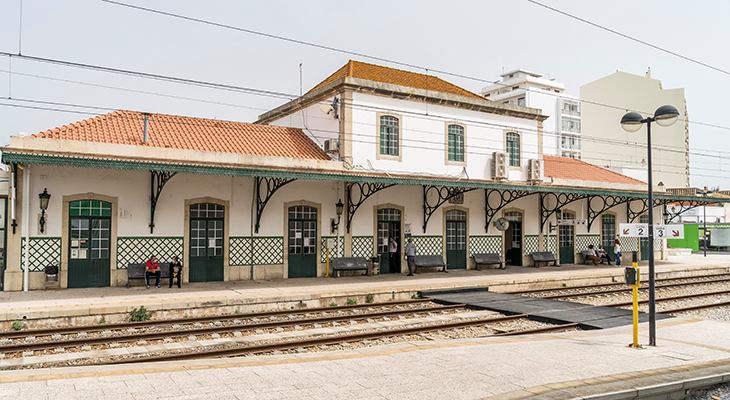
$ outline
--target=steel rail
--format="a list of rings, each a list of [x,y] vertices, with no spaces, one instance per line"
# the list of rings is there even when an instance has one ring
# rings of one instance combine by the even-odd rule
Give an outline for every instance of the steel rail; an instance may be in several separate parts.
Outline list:
[[[721,295],[730,294],[730,289],[725,291],[707,292],[707,293],[684,295],[676,296],[660,298],[655,299],[655,302],[665,302],[686,299],[698,298],[716,295]],[[601,306],[614,307],[622,307],[626,306],[633,305],[633,300],[628,302],[618,303],[614,303]],[[648,298],[647,300],[639,300],[638,303],[641,304],[645,304],[649,302]]]
[[[622,283],[611,283],[607,284],[591,285],[565,287],[552,288],[544,289],[536,289],[508,292],[504,293],[510,294],[514,294],[518,295],[523,294],[530,294],[564,290],[587,289],[613,286],[622,285]],[[657,279],[657,282],[665,282],[681,280],[704,278],[724,277],[728,277],[728,274],[711,274],[709,275],[702,275],[689,277],[675,278],[671,278]],[[698,281],[698,283],[707,282],[705,281]]]
[[[542,296],[538,298],[546,299],[560,299],[595,296],[600,295],[621,293],[626,292],[631,292],[633,289],[624,287],[625,288],[595,292],[577,293],[548,296]],[[729,277],[724,279],[706,281],[679,283],[660,285],[656,285],[656,289],[662,289],[675,287],[688,286],[703,285],[708,284],[721,283],[730,281]],[[645,291],[649,289],[646,287],[642,287],[638,290]]]
[[[444,324],[431,325],[363,333],[358,333],[312,339],[296,340],[285,342],[224,349],[220,349],[197,352],[119,359],[87,364],[85,365],[103,365],[183,360],[230,357],[276,351],[288,350],[305,347],[309,347],[384,338],[388,337],[408,335],[480,325],[507,321],[524,318],[528,318],[527,313],[509,316],[456,322]]]
[[[506,332],[496,334],[491,336],[508,336],[523,335],[541,333],[559,332],[564,331],[568,329],[575,328],[579,327],[579,323],[571,323],[569,324],[559,325],[540,328],[522,331]]]
[[[715,303],[700,305],[681,308],[661,311],[660,313],[665,314],[671,314],[697,310],[703,309],[723,307],[726,306],[730,306],[730,301],[727,302]]]
[[[185,325],[193,324],[197,322],[222,321],[251,318],[264,318],[282,315],[346,311],[366,308],[418,304],[431,301],[431,299],[417,299],[380,303],[369,303],[354,305],[302,309],[296,310],[279,310],[255,313],[245,313],[187,318],[181,318],[110,324],[101,324],[84,326],[52,328],[34,329],[15,331],[0,332],[0,339],[6,339],[23,338],[29,336],[50,336],[56,334],[69,334],[81,332],[98,332],[110,330],[120,330],[132,328],[143,328],[164,325],[176,324]]]
[[[167,338],[183,337],[193,335],[206,335],[216,333],[230,333],[236,331],[248,331],[260,329],[269,329],[279,327],[288,327],[296,325],[308,325],[322,323],[366,319],[400,315],[438,312],[464,308],[465,304],[450,305],[406,310],[392,310],[361,314],[339,315],[306,319],[264,322],[251,324],[220,327],[209,327],[170,331],[109,336],[52,341],[47,341],[39,343],[23,343],[0,346],[0,353],[9,353],[25,351],[34,351],[58,348],[77,347],[85,345],[94,345],[110,343],[123,343],[144,340],[157,340]]]

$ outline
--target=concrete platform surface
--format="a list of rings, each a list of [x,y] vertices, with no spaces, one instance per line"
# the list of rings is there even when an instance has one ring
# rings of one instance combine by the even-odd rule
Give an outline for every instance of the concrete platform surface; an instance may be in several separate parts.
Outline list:
[[[0,371],[0,399],[85,399],[106,397],[112,399],[375,399],[565,399],[588,398],[595,399],[668,398],[691,389],[730,381],[730,324],[688,317],[657,320],[657,346],[648,346],[648,323],[639,324],[641,349],[630,348],[632,326],[622,326],[599,330],[525,336],[415,342],[345,351],[337,351],[101,367],[72,367],[34,370]],[[382,296],[411,293],[415,291],[488,286],[492,290],[516,286],[553,285],[570,282],[622,279],[623,270],[612,266],[575,266],[531,268],[509,267],[505,270],[465,271],[421,274],[411,278],[401,275],[191,284],[180,289],[104,288],[0,293],[0,313],[6,321],[24,315],[60,315],[104,310],[117,313],[140,304],[163,308],[165,304],[188,305],[253,303],[276,300],[299,301],[324,297],[376,293]],[[695,255],[657,262],[657,274],[697,274],[729,270],[730,256],[699,257]]]

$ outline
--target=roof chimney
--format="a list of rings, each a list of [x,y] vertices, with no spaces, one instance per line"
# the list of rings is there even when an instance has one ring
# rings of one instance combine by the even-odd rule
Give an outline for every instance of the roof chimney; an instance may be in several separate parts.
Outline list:
[[[651,69],[649,66],[648,69],[645,75],[646,78],[651,78]]]
[[[148,143],[148,139],[149,137],[148,133],[149,127],[149,115],[148,113],[144,113],[144,126],[143,143]]]

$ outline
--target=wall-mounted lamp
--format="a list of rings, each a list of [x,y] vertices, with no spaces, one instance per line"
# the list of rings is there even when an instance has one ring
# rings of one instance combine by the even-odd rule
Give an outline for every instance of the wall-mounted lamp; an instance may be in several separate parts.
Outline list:
[[[344,205],[341,201],[340,199],[336,204],[336,206],[337,222],[335,222],[333,218],[331,221],[331,232],[333,233],[338,229],[340,221],[340,218],[342,214]]]
[[[40,208],[42,212],[39,223],[40,227],[40,232],[43,233],[45,224],[45,212],[48,206],[51,195],[47,191],[45,187],[43,192],[39,194],[40,204]]]

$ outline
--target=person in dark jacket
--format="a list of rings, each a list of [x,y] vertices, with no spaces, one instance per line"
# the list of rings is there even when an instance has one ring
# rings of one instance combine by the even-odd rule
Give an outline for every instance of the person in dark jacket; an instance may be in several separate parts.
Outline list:
[[[172,288],[173,284],[173,280],[177,279],[177,288],[181,288],[182,265],[179,260],[177,256],[173,256],[172,259],[173,260],[170,264],[169,268],[170,268],[169,274],[170,278],[169,287]]]

